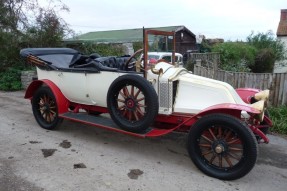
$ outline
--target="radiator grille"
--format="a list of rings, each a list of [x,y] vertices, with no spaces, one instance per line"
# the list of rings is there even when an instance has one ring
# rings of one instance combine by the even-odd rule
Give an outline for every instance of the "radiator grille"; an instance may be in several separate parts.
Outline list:
[[[162,82],[160,83],[159,98],[160,102],[159,105],[160,107],[169,109],[170,108],[172,107],[172,82]]]

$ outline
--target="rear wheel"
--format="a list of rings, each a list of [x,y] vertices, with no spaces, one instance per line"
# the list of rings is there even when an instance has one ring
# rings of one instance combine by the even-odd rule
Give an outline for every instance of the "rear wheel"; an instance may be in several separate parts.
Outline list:
[[[247,125],[242,123],[240,120],[231,116],[222,114],[211,114],[198,120],[190,130],[188,138],[188,151],[192,160],[197,167],[206,174],[213,177],[225,180],[232,180],[240,178],[246,175],[255,165],[257,158],[257,143],[254,135]]]
[[[124,75],[117,78],[111,85],[108,92],[107,97],[107,103],[110,114],[115,123],[123,129],[133,132],[141,132],[147,129],[154,119],[158,112],[158,98],[156,93],[154,89],[149,82],[142,77],[137,75]]]
[[[54,129],[59,126],[63,119],[58,117],[58,109],[55,97],[52,91],[47,87],[40,87],[35,93],[32,99],[32,110],[35,118],[37,122],[42,128],[50,130]]]

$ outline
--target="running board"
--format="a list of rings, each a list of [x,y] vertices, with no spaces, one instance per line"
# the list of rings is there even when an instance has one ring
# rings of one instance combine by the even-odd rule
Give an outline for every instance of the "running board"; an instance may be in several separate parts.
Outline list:
[[[124,130],[117,126],[109,116],[105,115],[93,116],[95,115],[90,115],[86,113],[78,113],[69,112],[61,114],[60,113],[59,117],[70,120],[90,125],[110,130],[130,135],[143,138],[148,137],[152,137],[164,135],[172,131],[174,130],[172,129],[158,129],[150,127],[144,131],[139,133],[135,133]]]

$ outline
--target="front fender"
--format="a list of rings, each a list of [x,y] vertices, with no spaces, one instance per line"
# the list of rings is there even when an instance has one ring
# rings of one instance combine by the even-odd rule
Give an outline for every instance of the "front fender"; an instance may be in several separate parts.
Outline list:
[[[250,104],[251,102],[251,98],[257,93],[261,91],[259,89],[247,88],[240,88],[236,89],[236,91],[237,93],[245,103],[249,103]]]
[[[57,103],[59,115],[68,111],[69,103],[68,99],[65,97],[61,91],[54,83],[49,80],[36,80],[32,82],[27,89],[27,90],[24,97],[26,99],[33,99],[33,96],[34,94],[38,89],[39,88],[44,85],[48,86],[50,88],[54,95]]]
[[[222,104],[218,104],[207,108],[202,111],[195,116],[200,117],[201,117],[208,114],[217,113],[223,113],[231,115],[240,119],[241,117],[241,112],[244,111],[248,113],[256,114],[260,114],[261,112],[258,110],[254,108],[247,105],[242,105],[230,103],[226,103]]]

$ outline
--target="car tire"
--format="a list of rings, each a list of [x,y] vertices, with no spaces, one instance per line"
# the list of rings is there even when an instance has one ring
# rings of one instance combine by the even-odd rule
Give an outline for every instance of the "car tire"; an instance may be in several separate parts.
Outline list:
[[[63,120],[63,118],[59,118],[58,114],[58,110],[57,103],[55,97],[53,93],[49,87],[40,87],[35,93],[33,96],[32,101],[32,108],[33,114],[38,124],[43,128],[48,130],[52,130],[56,128],[60,125]]]
[[[142,77],[138,75],[128,75],[130,74],[121,76],[114,80],[109,89],[107,95],[107,104],[111,117],[116,124],[124,130],[137,133],[142,132],[148,128],[154,120],[158,112],[158,108],[159,106],[158,101],[158,97],[153,87],[147,80]]]
[[[188,136],[187,147],[190,157],[196,166],[203,172],[209,176],[224,180],[234,180],[245,176],[255,165],[257,158],[258,146],[254,134],[247,125],[235,117],[223,114],[210,114],[199,119],[191,128]]]

